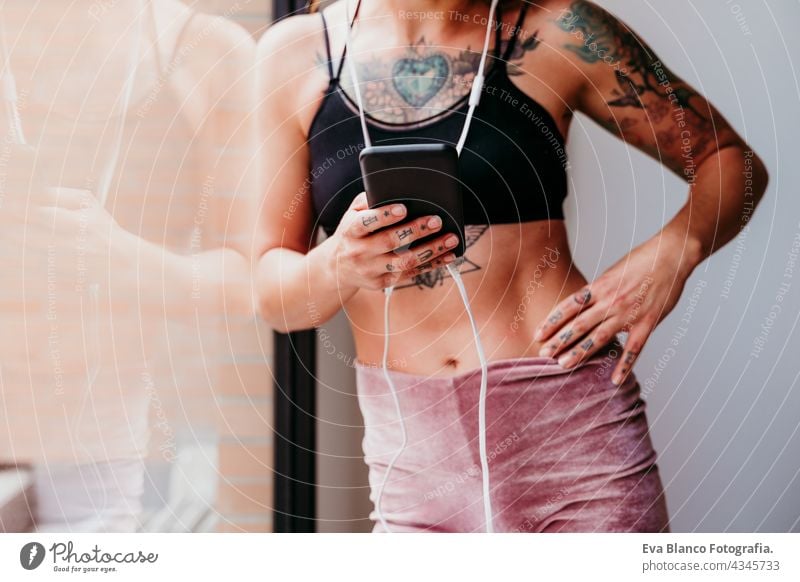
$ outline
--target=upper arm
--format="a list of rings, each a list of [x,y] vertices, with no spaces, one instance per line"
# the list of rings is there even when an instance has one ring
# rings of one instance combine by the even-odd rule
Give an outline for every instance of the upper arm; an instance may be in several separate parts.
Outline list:
[[[577,108],[619,137],[658,160],[689,182],[693,180],[695,172],[705,159],[722,149],[733,145],[744,146],[743,141],[708,100],[670,70],[644,41],[620,20],[591,2],[577,0],[557,16],[557,23],[564,33],[563,48],[577,64],[584,76],[584,83],[577,100]]]
[[[252,155],[257,144],[253,111],[255,100],[255,77],[253,67],[255,60],[255,42],[250,34],[239,25],[220,16],[201,15],[195,19],[195,27],[213,27],[217,34],[206,39],[203,46],[194,47],[202,64],[208,100],[199,133],[199,142],[205,149],[204,178],[197,215],[202,218],[203,230],[212,235],[203,238],[203,248],[231,247],[247,257],[254,242],[255,224],[254,216],[258,203],[257,165]]]
[[[305,253],[313,246],[315,231],[311,198],[309,160],[306,131],[302,120],[308,117],[308,110],[317,106],[324,87],[316,87],[316,64],[313,49],[321,31],[316,16],[303,15],[290,18],[273,25],[259,41],[257,60],[257,122],[260,134],[258,156],[261,174],[262,202],[259,211],[259,227],[263,237],[262,254],[271,248],[282,247]]]

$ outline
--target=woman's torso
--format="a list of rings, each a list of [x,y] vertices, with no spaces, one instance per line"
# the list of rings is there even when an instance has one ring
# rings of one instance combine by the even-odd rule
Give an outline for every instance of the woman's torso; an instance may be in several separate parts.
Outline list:
[[[557,52],[547,49],[548,12],[529,8],[523,23],[517,22],[518,8],[502,14],[502,52],[509,48],[507,63],[487,62],[486,87],[464,150],[474,152],[465,172],[485,158],[487,172],[495,172],[500,179],[493,185],[472,176],[477,192],[465,192],[467,248],[461,271],[489,360],[537,355],[541,344],[532,340],[536,326],[559,301],[587,283],[572,263],[561,206],[566,190],[566,158],[563,148],[578,82],[557,66]],[[392,298],[389,367],[412,373],[444,376],[479,367],[470,324],[455,283],[444,268],[398,284]],[[338,155],[339,150],[352,150],[353,124],[358,127],[357,114],[347,93],[329,84],[327,94],[305,120],[311,144],[311,167],[322,158],[313,140],[321,140],[336,161],[321,172],[352,174],[357,155]],[[466,83],[463,92],[451,99],[450,109],[443,100],[439,114],[431,118],[430,102],[421,107],[417,122],[402,126],[392,121],[401,117],[388,103],[368,120],[373,143],[394,143],[436,139],[453,142],[460,133],[464,109],[458,101],[470,87]],[[357,357],[363,363],[380,365],[383,351],[383,292],[362,289],[344,305],[355,338]],[[485,29],[475,25],[468,38],[441,40],[441,49],[416,46],[413,53],[394,57],[393,72],[416,65],[418,73],[435,67],[437,60],[463,65],[468,59],[455,47],[480,46]],[[312,186],[316,221],[329,235],[336,224],[332,222],[357,192],[351,187],[341,189],[341,199],[319,196]],[[344,18],[341,5],[335,5],[326,11],[333,66],[327,70],[337,76],[345,26],[330,26]],[[364,46],[375,46],[374,55],[381,55],[380,45],[381,21],[375,18],[359,30]],[[436,88],[429,83],[414,86],[418,91],[405,101],[412,107]],[[395,91],[402,88],[396,75],[393,79]],[[509,164],[528,164],[522,172]],[[360,53],[357,35],[353,53]],[[372,99],[380,108],[381,99]]]

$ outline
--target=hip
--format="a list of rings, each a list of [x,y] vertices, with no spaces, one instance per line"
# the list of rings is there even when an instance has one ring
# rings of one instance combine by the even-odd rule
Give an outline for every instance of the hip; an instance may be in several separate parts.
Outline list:
[[[605,498],[608,512],[626,506],[638,521],[646,508],[631,505],[631,500],[641,498],[645,507],[661,490],[655,455],[638,380],[632,372],[619,387],[609,380],[622,351],[616,342],[575,368],[561,368],[554,359],[537,357],[489,362],[486,407],[486,451],[497,525],[508,532],[529,520],[538,529],[552,512]],[[385,492],[384,513],[394,525],[444,531],[480,531],[482,522],[481,461],[479,445],[478,404],[481,379],[480,369],[448,378],[430,377],[388,370],[396,389],[408,437],[407,444],[395,465]],[[358,399],[365,420],[364,457],[369,468],[373,502],[389,462],[401,444],[400,420],[383,370],[356,362]],[[592,530],[598,524],[577,524]]]
[[[633,451],[630,447],[650,446],[644,404],[636,374],[631,372],[620,386],[613,385],[610,378],[622,354],[621,346],[614,340],[576,368],[562,368],[554,358],[528,357],[492,361],[488,363],[486,404],[487,442],[489,448],[536,450],[538,461],[545,461],[550,454],[560,455],[559,451],[565,443],[577,444],[576,454],[585,447],[580,443],[616,442],[615,449],[619,454],[650,455],[649,451]],[[408,461],[416,457],[421,466],[430,463],[443,467],[443,459],[452,459],[457,465],[478,460],[478,411],[481,371],[478,367],[453,376],[439,377],[388,370],[395,387],[409,438]],[[380,457],[388,450],[396,450],[400,438],[399,421],[392,394],[382,369],[356,361],[357,387],[359,403],[365,424],[364,447],[368,462],[371,455]],[[587,446],[584,452],[592,454],[593,446]]]

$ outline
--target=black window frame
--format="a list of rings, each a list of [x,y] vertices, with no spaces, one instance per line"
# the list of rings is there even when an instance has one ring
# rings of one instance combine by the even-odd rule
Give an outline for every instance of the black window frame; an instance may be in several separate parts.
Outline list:
[[[274,382],[274,486],[273,531],[278,533],[299,532],[307,533],[316,531],[316,359],[316,338],[313,330],[288,333],[274,333],[273,375]],[[307,3],[290,0],[272,0],[273,21],[307,10]]]

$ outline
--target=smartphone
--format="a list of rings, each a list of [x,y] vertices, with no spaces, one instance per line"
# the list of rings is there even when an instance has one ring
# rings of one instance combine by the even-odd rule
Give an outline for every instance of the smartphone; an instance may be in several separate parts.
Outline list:
[[[448,233],[457,234],[460,243],[452,251],[457,258],[465,253],[465,229],[463,211],[461,183],[458,176],[458,154],[454,146],[446,144],[432,143],[379,146],[370,146],[362,149],[359,159],[369,207],[375,208],[394,203],[403,203],[407,208],[407,214],[403,222],[430,215],[439,215],[443,222],[442,228],[431,234],[438,236]],[[424,242],[428,237],[424,237],[403,248],[413,248]]]

